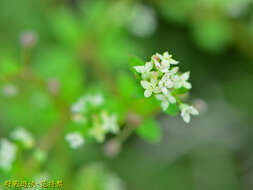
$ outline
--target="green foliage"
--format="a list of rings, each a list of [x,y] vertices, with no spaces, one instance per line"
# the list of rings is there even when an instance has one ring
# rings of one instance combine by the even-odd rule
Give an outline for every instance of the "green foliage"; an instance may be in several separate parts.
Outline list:
[[[176,104],[170,104],[166,111],[165,110],[166,114],[167,114],[171,116],[174,116],[178,114],[179,110],[178,105]]]
[[[137,127],[136,132],[138,135],[139,136],[145,140],[151,143],[156,143],[160,141],[162,133],[159,125],[155,119],[146,119],[141,126]]]
[[[205,49],[209,51],[215,52],[219,52],[223,50],[231,43],[232,37],[232,33],[230,24],[228,21],[216,18],[210,18],[212,19],[198,20],[193,26],[193,35],[195,39],[199,46],[201,46]]]

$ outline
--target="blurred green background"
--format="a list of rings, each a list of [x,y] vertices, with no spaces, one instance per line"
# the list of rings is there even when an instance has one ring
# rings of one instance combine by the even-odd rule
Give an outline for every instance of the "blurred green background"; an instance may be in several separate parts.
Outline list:
[[[36,139],[46,138],[47,159],[41,159],[43,155],[26,150],[18,155],[18,159],[13,169],[8,172],[0,170],[0,188],[4,189],[4,180],[9,179],[30,179],[36,176],[52,179],[63,179],[65,190],[119,190],[123,189],[136,190],[253,190],[253,116],[253,0],[148,0],[144,1],[120,0],[0,0],[0,138],[8,137],[9,133],[19,125],[23,126],[33,134]],[[105,155],[103,144],[88,143],[79,150],[71,150],[67,146],[62,133],[66,118],[66,108],[89,88],[105,89],[111,92],[121,86],[114,86],[114,80],[120,81],[120,76],[129,76],[129,56],[136,55],[147,61],[153,53],[168,51],[180,62],[182,70],[191,70],[192,90],[190,100],[202,113],[187,126],[179,117],[170,117],[160,114],[156,117],[162,128],[162,140],[157,144],[148,143],[133,135],[127,140],[118,156],[111,158]],[[16,74],[26,66],[29,67],[29,76]],[[59,133],[61,137],[46,136],[54,128],[53,134]],[[38,160],[28,162],[32,154]],[[43,81],[45,81],[50,93],[46,90]],[[58,91],[60,87],[60,95],[54,96]],[[143,112],[150,108],[143,106]]]

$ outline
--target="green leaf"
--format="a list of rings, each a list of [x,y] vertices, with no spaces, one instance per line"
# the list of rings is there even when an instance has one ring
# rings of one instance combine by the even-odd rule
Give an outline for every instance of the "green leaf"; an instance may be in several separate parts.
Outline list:
[[[126,73],[121,73],[118,79],[118,88],[120,92],[121,96],[126,97],[124,98],[130,99],[132,95],[134,90],[135,90],[136,83],[134,79],[135,78],[133,78]]]
[[[177,104],[176,103],[174,104],[170,104],[167,110],[166,111],[167,114],[171,116],[174,116],[178,114],[179,110]]]
[[[188,92],[189,90],[183,87],[182,88],[176,89],[172,92],[174,95],[180,94],[184,94]]]
[[[156,143],[160,141],[161,137],[161,130],[159,124],[155,121],[157,120],[152,119],[148,119],[141,125],[136,129],[136,133],[143,139],[151,143]]]

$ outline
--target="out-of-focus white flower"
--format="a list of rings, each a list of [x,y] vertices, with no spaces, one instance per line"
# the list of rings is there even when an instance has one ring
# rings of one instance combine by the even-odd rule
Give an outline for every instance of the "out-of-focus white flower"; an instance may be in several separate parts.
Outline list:
[[[19,91],[17,87],[15,85],[11,84],[5,84],[2,89],[3,96],[4,95],[7,97],[14,97],[18,95]]]
[[[157,27],[157,21],[156,16],[154,10],[150,7],[144,5],[138,4],[140,5],[136,5],[132,10],[134,11],[130,14],[130,19],[129,21],[128,28],[132,34],[133,34],[139,37],[148,37],[152,35],[155,31]]]
[[[17,149],[16,145],[12,143],[6,139],[2,139],[1,141],[0,139],[0,168],[2,168],[6,170],[10,170],[13,163],[16,157],[16,153]]]
[[[67,134],[65,138],[69,143],[71,148],[74,149],[78,148],[83,145],[85,141],[84,140],[83,136],[78,132],[74,132]]]
[[[115,134],[119,132],[119,127],[117,123],[117,116],[114,114],[112,115],[108,115],[108,113],[104,111],[103,113],[102,111],[102,127],[104,131],[113,133]]]
[[[190,106],[186,104],[181,104],[180,107],[181,111],[181,115],[183,119],[186,123],[189,123],[191,118],[190,115],[198,115],[199,113],[197,109],[192,106]]]
[[[104,98],[102,94],[97,94],[93,95],[89,95],[87,99],[88,102],[95,106],[99,106],[103,104],[104,100]]]
[[[175,102],[176,104],[176,99],[172,96],[170,92],[169,91],[166,95],[160,94],[159,94],[155,96],[156,98],[157,99],[161,101],[161,106],[164,112],[165,111],[166,111],[170,103],[174,104]]]
[[[72,104],[71,109],[72,112],[75,113],[79,113],[84,111],[85,109],[85,103],[86,103],[84,99],[82,98],[80,98],[76,103]]]
[[[75,113],[84,113],[86,110],[87,103],[88,103],[94,106],[99,106],[103,104],[104,100],[104,99],[103,95],[98,93],[99,94],[92,95],[94,94],[89,94],[84,96],[79,99],[76,103],[72,104],[71,109],[72,112]]]
[[[190,76],[190,72],[185,72],[184,74],[180,75],[175,75],[173,79],[174,83],[174,88],[179,88],[183,87],[187,89],[191,89],[192,86],[190,85],[192,84],[187,81],[188,80]]]
[[[25,129],[21,127],[17,127],[17,129],[16,129],[11,133],[10,137],[14,140],[18,141],[18,142],[22,143],[22,144],[24,147],[29,149],[30,148],[34,147],[35,143],[35,141],[31,133],[26,130]]]

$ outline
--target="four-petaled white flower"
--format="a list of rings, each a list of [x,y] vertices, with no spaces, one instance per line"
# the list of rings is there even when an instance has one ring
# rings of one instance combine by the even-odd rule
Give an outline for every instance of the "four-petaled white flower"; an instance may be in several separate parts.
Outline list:
[[[169,60],[165,59],[164,58],[161,54],[157,53],[155,54],[157,55],[152,56],[152,60],[154,63],[156,67],[160,72],[164,73],[168,72],[170,67],[170,63]]]
[[[166,53],[163,53],[162,62],[168,62],[169,64],[174,65],[178,64],[179,62],[173,59],[171,54],[168,53],[168,52],[164,52]]]
[[[119,127],[117,123],[117,116],[114,114],[110,116],[109,114],[108,116],[108,113],[104,111],[103,113],[102,111],[102,127],[104,131],[109,132],[116,134],[119,132]]]
[[[73,149],[77,149],[78,148],[84,144],[84,139],[82,135],[78,132],[74,132],[67,134],[65,138],[69,143],[71,148]]]
[[[189,123],[191,118],[190,115],[198,115],[199,113],[197,109],[192,106],[190,106],[186,104],[181,104],[180,107],[181,111],[181,115],[183,119],[186,123]]]
[[[141,74],[142,74],[142,78],[144,78],[144,79],[149,77],[150,71],[151,71],[153,67],[153,63],[151,62],[147,62],[145,65],[141,66],[135,66],[134,68],[136,71],[137,72]]]
[[[166,111],[170,103],[174,104],[175,102],[176,104],[176,99],[172,96],[170,92],[169,91],[166,95],[160,94],[159,94],[155,96],[156,98],[157,99],[161,101],[161,106],[164,112],[165,111]]]
[[[153,80],[151,82],[145,81],[147,80],[143,80],[140,82],[142,87],[145,89],[144,94],[145,97],[147,98],[151,96],[153,92],[157,92],[158,90],[157,86],[155,85],[157,85],[157,81]]]
[[[174,88],[179,88],[183,87],[187,89],[191,89],[191,87],[192,87],[190,82],[186,81],[188,80],[190,76],[190,72],[186,72],[181,75],[175,75],[173,78],[174,84]]]
[[[2,139],[0,142],[0,168],[2,168],[6,170],[10,170],[13,163],[16,157],[17,148],[15,144],[12,143],[6,139]]]
[[[171,65],[175,65],[179,63],[179,62],[173,59],[171,55],[167,52],[164,52],[166,53],[162,53],[164,54],[162,55],[158,53],[154,54],[151,59],[153,63],[154,63],[156,67],[160,72],[165,73],[169,72],[170,67]]]

